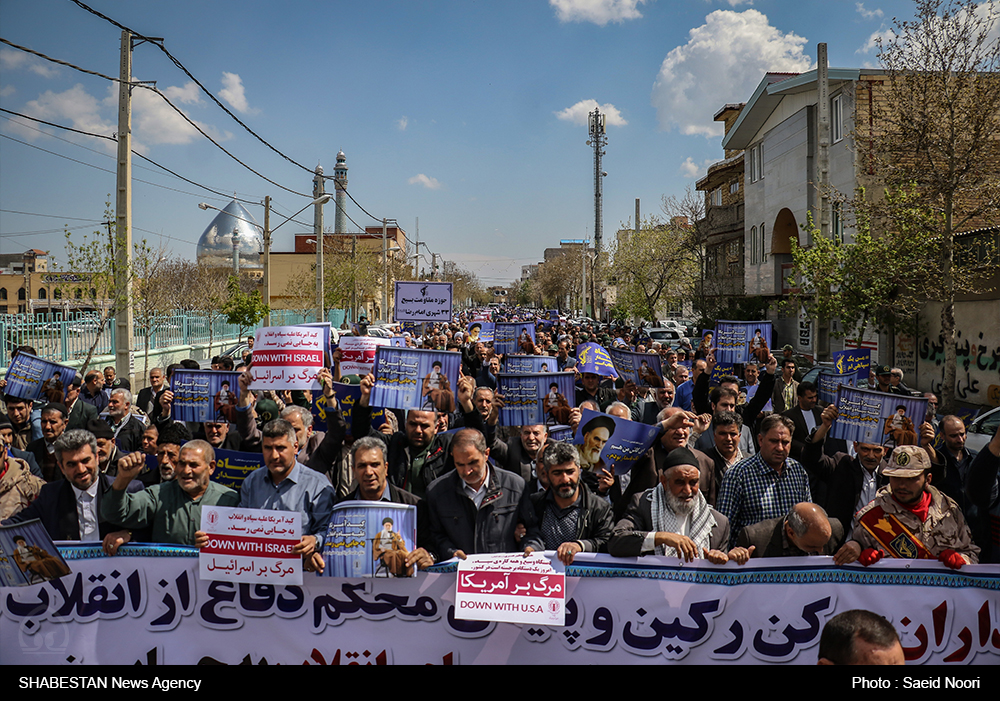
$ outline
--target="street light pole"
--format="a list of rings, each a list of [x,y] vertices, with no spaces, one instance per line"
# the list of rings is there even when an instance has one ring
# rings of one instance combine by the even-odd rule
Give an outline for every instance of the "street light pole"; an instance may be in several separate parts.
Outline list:
[[[314,213],[314,233],[316,240],[317,257],[316,268],[317,310],[317,322],[325,321],[324,279],[323,260],[324,247],[323,222],[323,205],[317,201],[324,195],[324,187],[323,170],[321,165],[317,165],[313,182],[313,195],[315,204]]]

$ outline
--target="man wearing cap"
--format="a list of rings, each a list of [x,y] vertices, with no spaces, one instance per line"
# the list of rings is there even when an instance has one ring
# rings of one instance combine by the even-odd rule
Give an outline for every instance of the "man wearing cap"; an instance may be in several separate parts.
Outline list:
[[[67,430],[84,429],[89,421],[98,417],[98,410],[92,405],[79,399],[83,385],[83,378],[78,372],[75,377],[70,383],[66,390],[65,402],[68,412]]]
[[[726,517],[709,506],[699,489],[700,475],[699,460],[688,447],[680,447],[670,452],[659,467],[659,485],[634,496],[623,518],[616,524],[608,545],[609,553],[617,557],[633,557],[651,554],[670,557],[681,557],[688,561],[703,557],[716,564],[723,564],[728,561],[729,522]]]
[[[908,396],[908,393],[899,387],[892,384],[892,368],[887,365],[876,365],[873,370],[876,377],[876,386],[869,389],[890,394],[895,394]]]
[[[953,569],[959,569],[964,564],[978,564],[980,548],[973,543],[970,530],[958,505],[950,498],[931,485],[931,459],[923,447],[907,445],[894,449],[883,472],[889,479],[889,487],[879,490],[873,502],[861,510],[853,536],[864,549],[858,560],[867,566],[886,556],[909,559],[936,559]]]

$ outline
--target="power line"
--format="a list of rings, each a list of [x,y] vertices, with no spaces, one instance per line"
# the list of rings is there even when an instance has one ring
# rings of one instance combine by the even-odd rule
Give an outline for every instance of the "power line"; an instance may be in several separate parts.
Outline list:
[[[132,149],[132,154],[142,159],[183,181],[217,195],[225,199],[232,199],[251,204],[260,204],[258,202],[237,197],[195,182],[181,175],[137,152]],[[80,130],[46,121],[27,115],[0,108],[0,112],[31,120],[56,128],[91,137],[105,139],[117,143],[117,138]],[[110,154],[103,154],[97,151],[69,141],[40,130],[34,129],[40,133],[80,147],[102,156],[116,158]],[[190,193],[136,178],[136,182],[141,182],[184,194],[196,196],[196,193]],[[21,125],[31,129],[30,125]],[[114,172],[109,170],[105,172]]]
[[[286,187],[270,179],[244,162],[220,144],[206,132],[194,121],[183,112],[180,108],[173,104],[168,97],[154,86],[137,83],[130,83],[130,86],[143,88],[151,91],[163,100],[191,126],[214,145],[235,161],[254,174],[278,188],[299,196],[311,198],[311,196]],[[39,52],[31,50],[4,39],[0,38],[2,42],[16,48],[21,49],[39,57],[70,68],[111,81],[121,83],[120,79],[110,77],[103,74],[85,69],[70,63],[53,58]]]

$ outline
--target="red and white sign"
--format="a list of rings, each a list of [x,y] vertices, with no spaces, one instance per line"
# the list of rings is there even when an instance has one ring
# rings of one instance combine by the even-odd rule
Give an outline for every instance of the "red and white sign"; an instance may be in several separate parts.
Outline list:
[[[554,563],[539,551],[526,556],[519,554],[485,555],[472,555],[459,563],[455,603],[456,619],[495,621],[549,625],[565,625],[565,577],[563,564],[553,557]]]
[[[300,540],[301,513],[215,506],[207,506],[202,509],[201,530],[208,534],[209,542],[200,552],[200,579],[290,585],[302,585],[302,557],[291,552]]]
[[[326,337],[321,327],[286,326],[282,327],[265,327],[256,332],[253,353],[252,381],[250,388],[255,390],[284,389],[315,390],[322,388],[316,378],[323,365],[324,341]]]
[[[342,376],[355,374],[365,376],[373,371],[377,347],[381,345],[390,345],[390,339],[386,338],[367,336],[347,336],[340,339],[339,345],[342,355],[340,366],[340,371]]]

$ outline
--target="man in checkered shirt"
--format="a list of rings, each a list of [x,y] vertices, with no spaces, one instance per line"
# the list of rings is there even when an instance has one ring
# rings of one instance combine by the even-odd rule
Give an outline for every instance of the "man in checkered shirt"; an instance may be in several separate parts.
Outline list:
[[[735,547],[737,537],[745,527],[768,519],[782,517],[797,503],[812,501],[808,476],[802,465],[789,457],[794,424],[791,419],[779,414],[771,414],[763,419],[759,436],[760,450],[758,454],[739,463],[726,473],[717,498],[716,509],[729,519],[731,531],[729,547]]]

